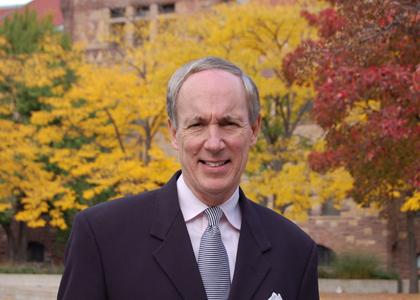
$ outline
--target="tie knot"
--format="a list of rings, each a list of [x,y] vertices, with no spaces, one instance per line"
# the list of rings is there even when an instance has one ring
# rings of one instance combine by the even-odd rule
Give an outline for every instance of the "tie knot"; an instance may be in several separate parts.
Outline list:
[[[223,212],[220,207],[216,206],[212,207],[210,207],[205,210],[205,212],[207,216],[209,224],[209,226],[218,226],[220,219],[223,213]]]

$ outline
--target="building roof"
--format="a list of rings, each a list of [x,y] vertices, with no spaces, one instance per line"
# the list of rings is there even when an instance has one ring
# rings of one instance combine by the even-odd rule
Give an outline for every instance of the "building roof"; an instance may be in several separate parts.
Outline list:
[[[63,26],[63,17],[60,6],[60,0],[34,0],[26,4],[21,6],[9,8],[0,8],[0,23],[8,16],[12,15],[16,12],[22,12],[26,9],[35,10],[39,17],[44,17],[50,15],[53,17],[52,21],[54,26],[59,27]]]
[[[17,9],[15,8],[0,8],[0,21],[4,19],[4,18],[10,14],[11,14]]]

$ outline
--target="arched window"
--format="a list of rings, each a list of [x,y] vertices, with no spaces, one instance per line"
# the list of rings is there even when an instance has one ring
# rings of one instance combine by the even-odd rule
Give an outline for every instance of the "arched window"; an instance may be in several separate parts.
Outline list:
[[[418,254],[417,255],[417,265],[418,273],[420,273],[420,253]]]
[[[330,265],[335,257],[335,253],[329,248],[319,244],[317,245],[318,251],[318,265]]]
[[[45,249],[44,245],[38,242],[37,242],[32,241],[28,243],[27,250],[27,260],[31,262],[43,262],[44,260],[44,249]]]
[[[332,198],[321,204],[321,215],[324,216],[339,216],[340,214],[340,210],[337,209],[334,205],[334,200],[333,202]]]

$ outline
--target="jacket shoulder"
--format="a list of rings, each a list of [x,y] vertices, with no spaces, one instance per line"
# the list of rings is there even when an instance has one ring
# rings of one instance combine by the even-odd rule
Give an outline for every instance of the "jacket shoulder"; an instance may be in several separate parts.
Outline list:
[[[156,195],[158,190],[146,192],[140,194],[119,198],[98,204],[79,212],[77,218],[85,218],[89,223],[95,227],[95,225],[107,227],[111,227],[117,225],[121,225],[125,223],[129,224],[130,221],[135,220],[143,219],[147,216],[150,216],[151,212],[154,211]]]
[[[250,200],[251,205],[255,210],[259,217],[261,223],[264,228],[268,238],[273,242],[287,240],[288,243],[302,246],[306,246],[311,249],[315,243],[308,234],[303,231],[297,224],[276,212],[270,209]]]

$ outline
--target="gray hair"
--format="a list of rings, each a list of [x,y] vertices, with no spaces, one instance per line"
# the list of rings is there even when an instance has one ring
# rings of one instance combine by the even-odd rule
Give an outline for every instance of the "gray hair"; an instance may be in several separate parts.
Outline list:
[[[170,119],[174,126],[176,127],[176,103],[180,89],[189,76],[202,71],[214,69],[226,71],[240,78],[243,84],[248,105],[249,118],[250,124],[255,124],[260,112],[259,94],[256,86],[252,79],[247,75],[237,66],[223,59],[215,57],[205,57],[188,63],[177,69],[168,82],[167,97],[167,112]]]

